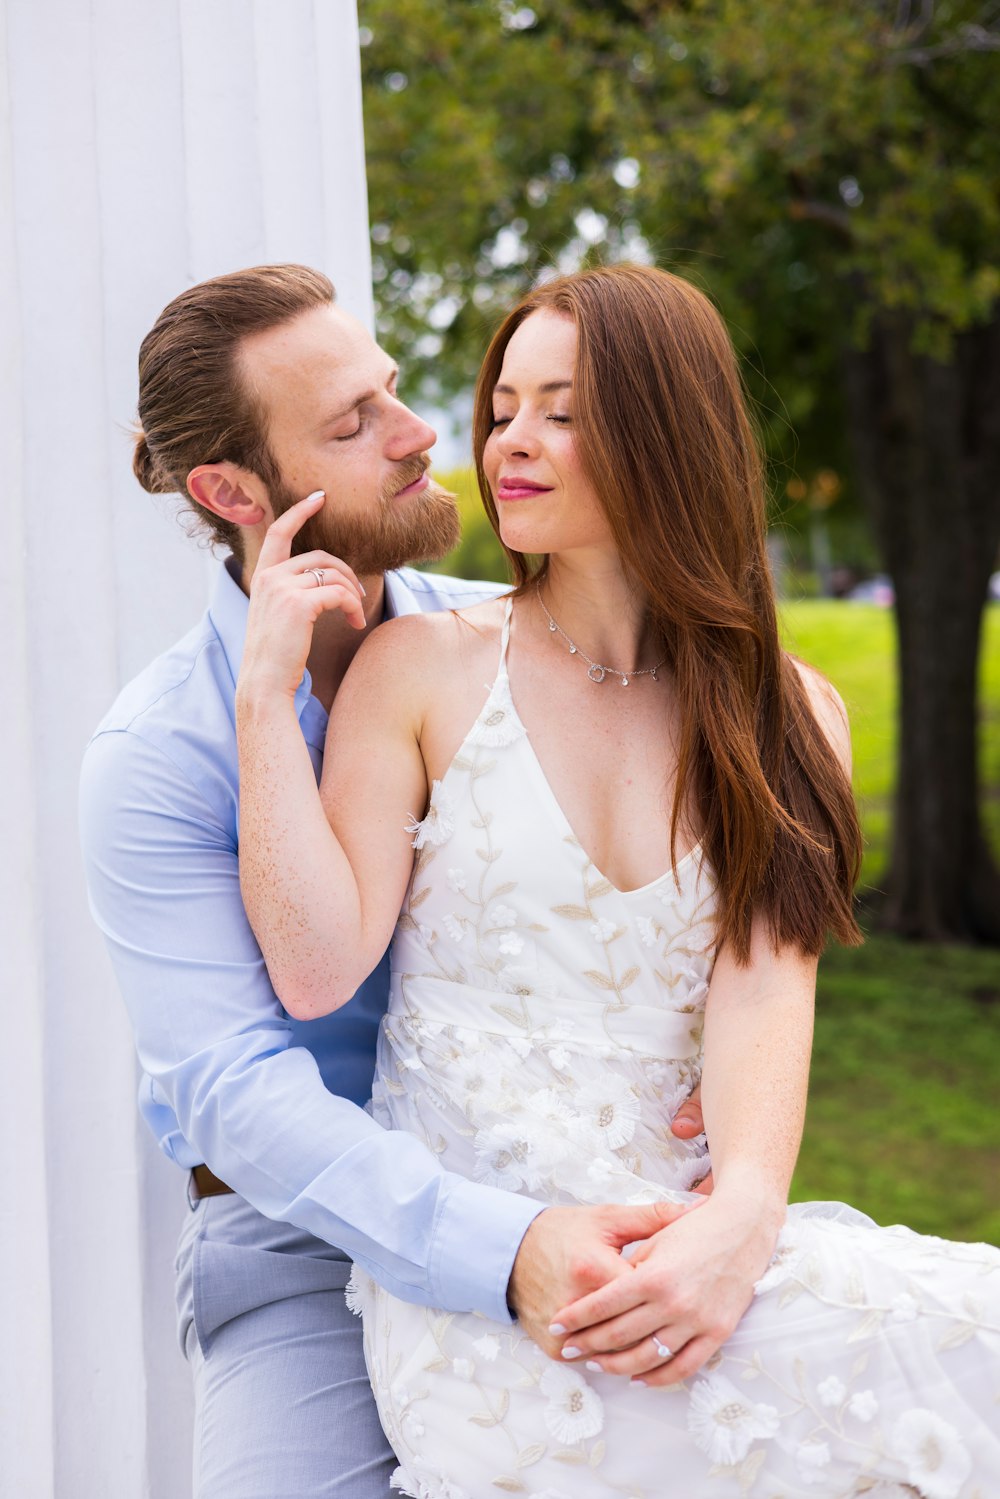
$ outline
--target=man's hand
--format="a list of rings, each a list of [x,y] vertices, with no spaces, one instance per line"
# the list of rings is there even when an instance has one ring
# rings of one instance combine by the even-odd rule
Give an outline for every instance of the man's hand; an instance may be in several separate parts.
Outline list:
[[[555,1310],[599,1289],[615,1278],[635,1274],[631,1264],[619,1253],[626,1244],[648,1239],[686,1210],[667,1202],[643,1206],[552,1207],[543,1211],[529,1226],[519,1249],[510,1278],[508,1300],[523,1329],[552,1358],[560,1357],[561,1335],[550,1330]]]
[[[680,1106],[671,1124],[671,1132],[680,1139],[691,1139],[703,1133],[705,1128],[701,1107],[701,1085],[699,1084],[693,1091],[690,1097]],[[711,1194],[714,1185],[711,1170],[692,1190],[706,1196]]]
[[[674,1221],[639,1246],[629,1261],[631,1274],[557,1310],[563,1359],[597,1361],[604,1372],[627,1375],[653,1385],[670,1385],[692,1376],[729,1337],[752,1299],[754,1283],[762,1276],[772,1253],[783,1214],[739,1194],[723,1195],[721,1191],[711,1198],[673,1209]]]

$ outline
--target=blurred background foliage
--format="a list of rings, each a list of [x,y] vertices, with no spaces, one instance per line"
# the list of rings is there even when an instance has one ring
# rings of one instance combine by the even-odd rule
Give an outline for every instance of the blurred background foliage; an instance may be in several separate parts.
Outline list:
[[[876,936],[859,952],[831,953],[823,964],[809,1123],[795,1186],[796,1196],[845,1196],[883,1221],[902,1219],[923,1230],[999,1240],[1000,1120],[994,1107],[1000,1022],[1000,963],[995,949],[943,944],[949,934],[998,941],[1000,886],[978,827],[1000,849],[1000,612],[983,608],[1000,535],[1000,4],[960,0],[681,0],[359,0],[378,336],[402,362],[409,399],[464,413],[483,349],[499,319],[535,280],[597,261],[626,258],[654,262],[694,279],[725,313],[760,420],[771,471],[771,541],[786,643],[829,674],[852,709],[858,790],[867,834],[865,924],[881,919],[874,893],[884,888],[897,932],[938,938],[933,948]],[[442,566],[469,576],[504,577],[503,559],[484,520],[470,470],[441,476],[458,491],[466,528],[460,549]],[[830,600],[879,568],[892,574],[896,610]]]

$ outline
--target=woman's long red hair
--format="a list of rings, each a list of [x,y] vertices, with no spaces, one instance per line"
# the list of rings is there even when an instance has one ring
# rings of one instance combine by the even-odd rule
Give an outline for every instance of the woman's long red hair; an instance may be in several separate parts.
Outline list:
[[[634,264],[576,272],[531,292],[507,317],[488,348],[474,396],[474,451],[484,506],[499,536],[498,516],[482,467],[483,452],[492,424],[492,399],[508,341],[523,319],[543,307],[573,318],[579,337],[574,389],[574,428],[583,465],[603,505],[625,568],[648,601],[648,618],[674,675],[682,725],[670,837],[673,851],[682,816],[697,827],[719,884],[719,942],[729,943],[739,962],[748,962],[753,918],[766,918],[774,945],[792,944],[810,955],[821,952],[829,932],[846,945],[861,941],[853,910],[853,888],[859,871],[862,839],[849,779],[812,709],[797,666],[781,649],[766,547],[764,468],[731,342],[716,308],[691,283],[663,271]],[[547,561],[506,550],[519,590],[543,578]]]

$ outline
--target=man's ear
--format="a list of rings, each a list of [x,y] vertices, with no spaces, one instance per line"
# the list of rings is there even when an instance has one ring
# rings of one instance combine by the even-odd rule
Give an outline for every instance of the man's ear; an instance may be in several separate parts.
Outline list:
[[[189,493],[198,504],[233,525],[244,527],[268,526],[273,518],[265,484],[259,477],[230,462],[197,466],[188,473],[186,482]]]

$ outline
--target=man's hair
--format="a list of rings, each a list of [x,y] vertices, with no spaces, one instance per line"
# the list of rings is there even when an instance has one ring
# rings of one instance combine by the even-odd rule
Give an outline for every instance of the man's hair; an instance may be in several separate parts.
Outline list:
[[[213,539],[242,557],[241,529],[206,510],[188,493],[186,479],[192,467],[227,460],[259,476],[271,491],[280,483],[280,475],[268,445],[266,410],[260,392],[251,389],[239,359],[242,340],[286,323],[307,310],[335,302],[334,286],[324,274],[297,264],[276,264],[247,269],[196,284],[170,302],[142,342],[139,355],[138,430],[132,468],[142,487],[152,493],[183,494]]]

